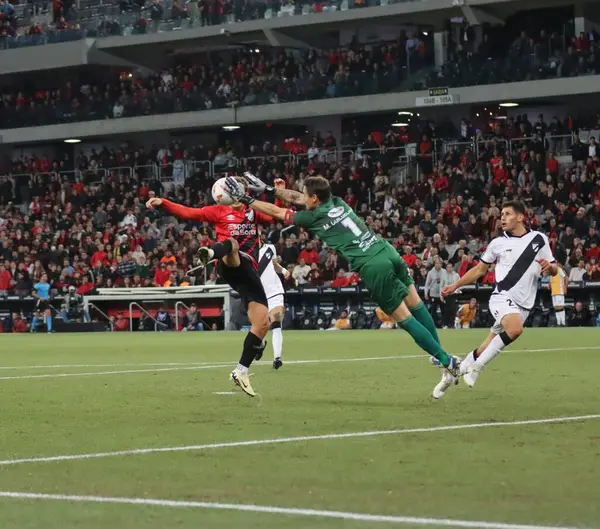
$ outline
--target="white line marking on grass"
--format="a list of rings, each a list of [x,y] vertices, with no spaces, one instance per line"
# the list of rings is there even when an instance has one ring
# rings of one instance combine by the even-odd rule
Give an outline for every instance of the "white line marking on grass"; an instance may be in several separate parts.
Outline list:
[[[84,460],[109,457],[143,455],[157,453],[179,452],[250,446],[256,446],[272,444],[279,444],[326,440],[373,437],[380,436],[462,430],[497,427],[548,424],[600,419],[600,413],[591,415],[573,416],[527,420],[477,423],[388,430],[382,430],[290,437],[285,437],[259,440],[239,441],[172,447],[163,447],[125,450],[109,452],[39,457],[16,459],[0,460],[0,466],[15,465],[29,463]]]
[[[155,506],[173,508],[193,508],[273,514],[307,517],[312,517],[351,520],[363,522],[419,525],[490,529],[575,529],[570,527],[517,524],[494,522],[400,516],[367,514],[350,512],[293,508],[247,504],[171,500],[163,499],[131,498],[76,495],[50,494],[15,492],[0,492],[0,497],[9,499],[26,500],[36,500],[91,503]]]
[[[224,396],[235,396],[240,395],[242,394],[234,391],[225,391],[223,392],[216,392],[212,393],[215,395]]]
[[[28,375],[4,376],[0,377],[0,381],[7,380],[37,379],[56,378],[100,376],[119,374],[152,373],[179,371],[188,371],[214,369],[232,367],[234,362],[225,364],[216,364],[212,363],[202,364],[181,364],[188,367],[169,367],[152,369],[118,370],[90,372],[32,374]],[[401,356],[369,357],[364,357],[333,359],[321,359],[297,360],[287,361],[286,364],[310,364],[331,363],[354,362],[409,359],[424,358],[424,355],[405,355]],[[260,366],[270,366],[270,364],[263,363],[261,364],[254,364]]]
[[[140,363],[89,364],[30,365],[16,366],[0,366],[0,370],[12,370],[74,368],[92,368],[97,367],[101,368],[118,367],[149,367],[154,366],[177,367],[212,366],[217,364],[213,362],[167,362],[147,363],[144,362]],[[286,361],[286,365],[320,363],[351,362],[386,360],[405,359],[428,358],[428,355],[420,354],[412,355],[400,355],[373,357],[364,357],[333,359],[324,359],[290,360]],[[574,351],[579,351],[600,350],[600,346],[584,346],[582,347],[542,348],[538,349],[515,349],[502,352],[504,354],[543,352]],[[0,380],[7,379],[11,379],[11,377],[0,377]],[[140,370],[140,372],[149,372],[155,370]],[[121,371],[116,371],[117,374],[121,374]],[[55,376],[63,376],[61,373]],[[23,378],[19,376],[12,378]],[[22,376],[28,379],[29,376]],[[82,376],[87,376],[87,374],[82,374]],[[264,364],[254,364],[257,365],[266,365]]]
[[[155,369],[124,370],[120,370],[78,373],[62,373],[40,374],[30,375],[8,376],[0,377],[0,381],[5,380],[36,379],[58,378],[77,377],[104,376],[108,375],[123,374],[148,373],[154,373],[178,371],[187,371],[211,369],[231,367],[231,363],[226,364],[213,364],[196,366],[184,367],[159,368]]]
[[[215,362],[158,362],[154,363],[150,362],[143,362],[139,363],[123,363],[101,364],[68,364],[46,365],[5,366],[0,366],[0,370],[16,370],[39,369],[49,369],[82,368],[92,368],[96,367],[101,368],[120,367],[171,366],[183,366],[206,365],[212,364]]]

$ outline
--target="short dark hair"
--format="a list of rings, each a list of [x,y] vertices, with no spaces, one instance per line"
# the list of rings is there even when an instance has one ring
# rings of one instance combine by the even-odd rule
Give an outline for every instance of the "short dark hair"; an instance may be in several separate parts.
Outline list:
[[[310,176],[304,181],[304,185],[309,196],[315,195],[320,202],[327,202],[331,197],[331,188],[328,180],[321,176]]]
[[[511,208],[518,214],[525,215],[526,213],[526,208],[523,202],[522,202],[518,200],[512,200],[510,201],[504,202],[502,206],[502,209],[507,208]]]

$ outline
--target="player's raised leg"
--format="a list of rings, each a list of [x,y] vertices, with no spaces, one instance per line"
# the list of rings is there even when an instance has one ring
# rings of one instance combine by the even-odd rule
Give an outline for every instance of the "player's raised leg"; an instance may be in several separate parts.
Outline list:
[[[239,266],[239,257],[238,244],[236,240],[231,238],[224,241],[215,243],[210,247],[203,247],[198,250],[198,256],[202,264],[205,265],[210,261],[214,259],[221,259],[228,260],[231,264],[227,266]],[[233,264],[236,260],[238,264]]]
[[[480,347],[468,355],[468,359],[464,367],[462,365],[460,370],[465,382],[470,387],[474,386],[483,368],[501,352],[504,348],[517,339],[523,333],[523,318],[520,313],[515,312],[505,314],[496,325],[492,328],[492,333]]]
[[[274,356],[273,367],[276,370],[282,367],[283,338],[282,325],[285,313],[285,307],[281,306],[275,306],[269,313],[270,328],[272,333],[271,337]]]
[[[360,275],[375,301],[377,301],[384,312],[394,319],[401,327],[409,333],[417,345],[439,361],[442,366],[456,372],[459,363],[458,359],[447,354],[428,329],[415,318],[409,307],[418,307],[421,300],[411,280],[404,275],[406,266],[397,252],[393,247],[390,247],[374,256],[360,269]]]
[[[268,331],[268,314],[266,297],[258,275],[252,266],[250,258],[240,256],[238,242],[234,239],[230,239],[220,244],[231,243],[231,251],[220,260],[220,274],[227,283],[239,293],[243,301],[247,306],[247,313],[251,324],[251,328],[244,341],[242,353],[237,367],[232,371],[230,377],[248,396],[255,396],[255,392],[251,386],[248,370],[258,352],[264,348],[263,341]]]

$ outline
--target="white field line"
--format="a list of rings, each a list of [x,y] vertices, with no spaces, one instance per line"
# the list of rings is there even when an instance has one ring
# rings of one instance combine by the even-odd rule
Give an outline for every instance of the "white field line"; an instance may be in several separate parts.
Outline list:
[[[142,362],[138,363],[119,363],[97,364],[66,364],[44,365],[9,366],[0,366],[0,370],[25,370],[30,369],[34,370],[41,369],[54,369],[77,368],[96,368],[127,367],[176,366],[183,366],[206,365],[212,364],[216,362]]]
[[[267,445],[314,441],[374,437],[392,435],[428,433],[446,431],[468,430],[483,428],[549,424],[600,419],[600,414],[590,414],[592,415],[570,416],[540,419],[497,422],[490,422],[401,429],[368,431],[292,437],[285,437],[257,440],[228,442],[185,446],[136,449],[107,452],[16,459],[0,460],[0,466],[18,465],[29,463],[83,460],[122,456],[130,456],[160,453],[180,452]]]
[[[576,529],[569,527],[517,524],[496,522],[430,518],[386,515],[366,514],[350,512],[293,508],[247,504],[225,503],[193,501],[184,501],[159,499],[111,497],[76,495],[50,494],[15,492],[0,492],[0,498],[23,500],[38,500],[72,502],[153,506],[173,508],[190,508],[275,514],[292,516],[336,519],[375,523],[402,524],[488,529]]]
[[[91,368],[130,367],[149,367],[154,366],[177,367],[212,366],[217,365],[216,362],[165,362],[147,363],[144,362],[140,363],[122,363],[100,364],[67,364],[45,365],[1,366],[0,370],[54,369],[83,368]],[[327,362],[355,362],[375,360],[413,359],[427,357],[429,355],[419,354],[413,355],[401,355],[374,357],[363,357],[336,359],[288,360],[285,364],[304,364]],[[577,351],[600,350],[600,346],[583,346],[581,347],[543,348],[539,349],[513,349],[503,352],[503,354],[547,352],[572,351]],[[7,378],[0,377],[0,381]],[[142,372],[155,371],[153,370],[148,370]]]
[[[52,373],[27,375],[5,376],[0,377],[0,381],[7,380],[36,379],[78,377],[101,376],[120,374],[153,373],[179,371],[190,371],[225,368],[234,366],[233,362],[225,364],[188,364],[188,367],[170,367],[150,369],[117,370],[86,372],[64,373]],[[424,358],[424,355],[404,355],[402,356],[365,357],[334,359],[323,359],[297,360],[287,361],[286,364],[310,364],[371,361],[386,360],[394,360]],[[254,364],[255,365],[270,366],[268,363]]]

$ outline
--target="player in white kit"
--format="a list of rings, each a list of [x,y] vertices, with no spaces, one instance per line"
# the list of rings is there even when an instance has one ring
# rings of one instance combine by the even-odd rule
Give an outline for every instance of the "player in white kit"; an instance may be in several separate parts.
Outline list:
[[[258,272],[267,298],[270,328],[272,332],[272,343],[274,355],[273,368],[278,370],[282,365],[282,355],[283,343],[282,324],[285,313],[284,293],[284,289],[278,273],[282,274],[285,276],[289,273],[278,263],[275,246],[271,244],[263,244],[259,251]]]
[[[443,298],[452,295],[463,286],[474,283],[486,274],[490,265],[495,262],[496,285],[489,301],[489,309],[495,319],[490,333],[484,342],[461,361],[460,374],[469,386],[473,387],[483,368],[508,345],[517,339],[523,333],[523,326],[535,302],[540,275],[549,274],[553,276],[557,274],[557,264],[552,254],[547,236],[540,232],[528,229],[524,224],[526,209],[520,201],[510,201],[503,205],[501,219],[503,234],[490,242],[478,265],[453,284],[444,288],[442,292]],[[458,383],[458,379],[445,369],[441,381],[434,389],[433,398],[441,398],[452,385]]]

